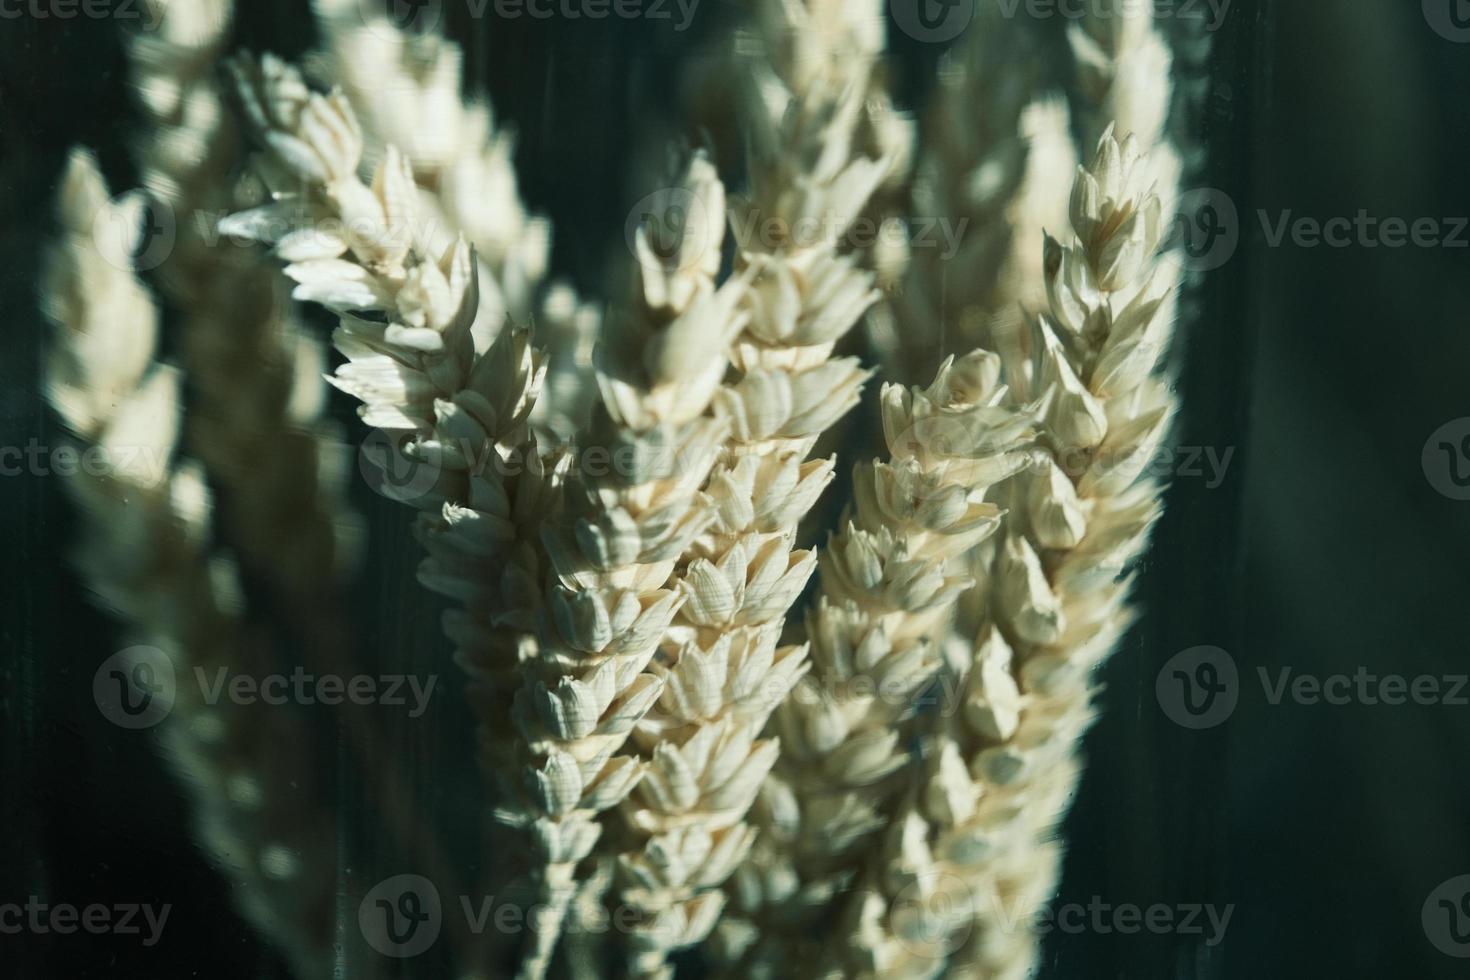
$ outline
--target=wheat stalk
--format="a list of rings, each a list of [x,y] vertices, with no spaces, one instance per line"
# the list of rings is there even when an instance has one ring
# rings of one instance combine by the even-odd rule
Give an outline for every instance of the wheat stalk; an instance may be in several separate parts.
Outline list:
[[[75,564],[103,602],[123,616],[134,639],[160,648],[177,669],[239,669],[268,662],[269,653],[243,622],[237,567],[210,542],[211,498],[201,465],[177,455],[182,379],[177,369],[154,362],[159,316],[151,297],[133,275],[119,266],[132,255],[141,230],[142,202],[137,196],[112,202],[91,155],[77,150],[70,159],[59,192],[60,239],[49,253],[42,290],[47,314],[57,328],[56,347],[47,366],[48,397],[74,437],[115,465],[99,476],[82,467],[65,484],[79,505],[84,537]],[[199,686],[181,682],[163,730],[168,755],[193,799],[198,837],[235,882],[240,912],[306,976],[323,975],[334,963],[336,892],[334,820],[313,798],[308,763],[294,748],[304,743],[299,724],[277,711],[266,719],[232,703],[206,704]]]

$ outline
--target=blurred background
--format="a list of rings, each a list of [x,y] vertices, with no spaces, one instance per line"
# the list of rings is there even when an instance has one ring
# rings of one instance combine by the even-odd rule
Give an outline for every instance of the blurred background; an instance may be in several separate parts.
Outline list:
[[[1055,930],[1047,940],[1043,978],[1461,977],[1467,966],[1422,912],[1433,891],[1470,869],[1470,705],[1275,703],[1260,675],[1451,677],[1470,672],[1470,508],[1436,459],[1440,429],[1470,415],[1470,184],[1463,175],[1470,132],[1470,52],[1461,0],[1236,0],[1222,11],[1183,0],[1216,26],[1182,15],[1171,22],[1181,94],[1176,131],[1204,147],[1191,184],[1216,190],[1234,206],[1238,245],[1228,262],[1190,286],[1181,341],[1182,447],[1199,447],[1201,476],[1179,476],[1138,589],[1145,616],[1105,671],[1101,721],[1088,739],[1089,767],[1066,830],[1070,844],[1059,904],[1230,909],[1222,942],[1204,934]],[[0,830],[0,903],[35,893],[60,901],[172,903],[167,940],[150,949],[122,936],[0,936],[0,957],[26,977],[287,977],[287,971],[233,913],[227,885],[189,838],[186,802],[143,736],[107,725],[89,697],[92,671],[120,647],[116,624],[94,608],[65,559],[74,531],[70,506],[55,479],[4,475],[0,640]],[[501,123],[515,127],[522,196],[555,225],[553,265],[585,294],[596,294],[636,193],[630,142],[675,124],[681,110],[676,80],[739,15],[739,4],[706,0],[686,32],[648,21],[450,19],[472,77],[488,90]],[[136,120],[115,20],[4,15],[0,25],[0,290],[6,315],[0,373],[0,445],[55,441],[60,431],[37,387],[46,328],[35,303],[39,247],[50,231],[58,173],[72,144],[93,146],[114,189],[135,184],[127,143]],[[436,627],[440,604],[413,581],[416,550],[399,507],[353,482],[369,534],[361,571],[342,595],[343,642],[369,671],[443,670],[449,652]],[[405,794],[430,816],[464,882],[483,870],[469,719],[455,689],[436,699],[427,721],[372,715],[368,721],[393,744]],[[1236,669],[1235,710],[1208,729],[1181,727],[1160,702],[1155,683],[1171,657],[1197,646],[1219,647]],[[1353,218],[1433,219],[1444,241],[1432,247],[1375,245],[1356,233],[1344,247],[1274,236],[1282,220]],[[313,43],[304,4],[258,0],[240,6],[239,43],[297,56]],[[319,717],[318,766],[342,812],[374,816],[378,791],[352,772],[347,726]],[[344,825],[341,875],[369,881],[404,870],[414,860],[367,818]],[[891,32],[899,104],[921,106],[942,48]],[[356,420],[342,398],[331,409],[345,428]],[[272,640],[288,648],[304,641],[284,629]]]

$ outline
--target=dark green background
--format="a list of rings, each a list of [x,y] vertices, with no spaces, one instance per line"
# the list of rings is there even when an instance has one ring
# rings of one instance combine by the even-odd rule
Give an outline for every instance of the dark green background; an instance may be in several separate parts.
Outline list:
[[[1470,670],[1466,647],[1470,505],[1439,496],[1421,473],[1420,450],[1431,431],[1470,412],[1470,250],[1268,247],[1257,215],[1444,217],[1469,215],[1470,48],[1436,36],[1413,0],[1237,0],[1201,63],[1184,72],[1204,86],[1179,123],[1209,150],[1194,183],[1224,190],[1239,208],[1242,236],[1236,256],[1191,292],[1182,349],[1183,444],[1237,450],[1222,487],[1180,479],[1141,581],[1144,620],[1104,673],[1103,717],[1088,742],[1090,765],[1071,819],[1062,902],[1234,904],[1226,942],[1210,950],[1190,936],[1055,935],[1047,942],[1044,977],[1457,977],[1468,968],[1433,949],[1420,926],[1420,906],[1438,882],[1470,871],[1470,708],[1269,705],[1254,678],[1257,666],[1308,673],[1452,674]],[[63,558],[73,523],[54,479],[0,478],[5,531],[0,705],[4,705],[0,903],[37,892],[58,901],[154,901],[176,906],[163,943],[149,952],[120,937],[0,937],[0,957],[25,977],[282,977],[285,973],[233,914],[224,885],[186,838],[184,804],[141,736],[106,727],[89,701],[91,671],[118,647],[115,626],[91,608]],[[556,266],[588,293],[598,290],[633,194],[627,146],[675,114],[673,72],[739,12],[706,0],[687,35],[652,22],[462,22],[472,74],[489,87],[499,116],[517,128],[523,196],[556,227]],[[72,143],[96,146],[115,189],[134,183],[125,140],[134,120],[114,21],[0,20],[0,337],[0,444],[58,435],[36,389],[44,330],[34,305],[38,244],[48,232],[57,171]],[[353,491],[374,532],[362,576],[344,599],[365,670],[449,669],[435,623],[438,605],[412,582],[415,549],[398,508],[358,487]],[[439,722],[390,728],[417,799],[464,854],[464,877],[474,878],[476,811],[465,711],[453,696],[438,699]],[[1158,709],[1153,679],[1177,651],[1204,643],[1229,649],[1245,681],[1239,708],[1225,725],[1199,734],[1175,727]],[[368,790],[346,775],[330,783],[349,819],[343,834],[367,879],[414,868],[374,830]],[[311,43],[299,4],[249,2],[238,26],[242,43],[296,54]],[[939,49],[895,42],[902,102],[920,101]],[[347,772],[345,749],[322,755],[323,772]]]

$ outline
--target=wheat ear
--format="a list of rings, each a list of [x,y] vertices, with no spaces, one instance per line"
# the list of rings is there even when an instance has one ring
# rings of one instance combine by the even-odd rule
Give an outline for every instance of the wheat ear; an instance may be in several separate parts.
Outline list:
[[[447,245],[455,234],[464,235],[480,258],[480,313],[475,322],[481,347],[505,321],[535,324],[537,338],[549,354],[544,389],[533,410],[533,423],[558,440],[569,440],[587,424],[597,395],[590,355],[601,322],[598,307],[582,302],[569,284],[545,281],[551,238],[551,222],[529,212],[521,197],[513,162],[514,136],[498,125],[487,100],[463,97],[463,57],[460,47],[437,33],[409,34],[378,13],[369,13],[360,0],[315,0],[314,5],[323,39],[319,74],[340,86],[363,124],[366,160],[375,161],[389,143],[407,155],[424,198],[419,202],[426,220]]]
[[[1072,245],[1046,241],[1049,311],[1037,320],[1041,352],[1038,373],[1049,392],[1040,452],[1013,511],[1015,520],[996,559],[990,606],[993,623],[980,637],[961,712],[937,734],[928,793],[895,834],[896,866],[914,883],[916,913],[943,905],[933,895],[964,891],[959,920],[926,923],[930,935],[957,946],[947,976],[1025,978],[1036,966],[1035,915],[1053,892],[1061,856],[1055,833],[1081,769],[1076,746],[1092,717],[1093,673],[1119,643],[1135,616],[1128,603],[1132,574],[1161,508],[1163,486],[1146,469],[1175,415],[1176,399],[1158,368],[1173,328],[1168,300],[1178,271],[1159,247],[1167,226],[1153,181],[1155,170],[1131,136],[1120,143],[1105,133],[1091,168],[1079,170],[1071,202]]]
[[[47,396],[76,440],[110,464],[100,476],[85,466],[65,481],[80,510],[83,543],[74,560],[93,591],[127,621],[128,634],[163,651],[174,670],[269,669],[269,647],[244,624],[238,570],[229,556],[214,549],[208,537],[212,502],[201,466],[177,457],[182,378],[175,368],[155,362],[158,312],[146,289],[120,265],[133,255],[141,229],[141,198],[111,200],[91,155],[77,150],[70,159],[59,194],[61,238],[49,253],[42,293],[47,314],[58,330],[47,370]],[[334,964],[336,890],[334,819],[312,795],[309,762],[296,750],[305,738],[294,718],[272,708],[267,718],[227,701],[208,705],[197,684],[181,683],[162,729],[167,754],[191,795],[200,841],[233,881],[240,912],[268,941],[282,950],[300,976],[324,976]],[[124,675],[142,667],[169,670],[161,661],[124,664]]]
[[[650,773],[627,803],[633,844],[619,857],[623,899],[642,913],[647,924],[630,936],[637,975],[666,976],[668,953],[704,939],[723,900],[718,890],[748,851],[755,833],[745,819],[756,788],[776,757],[777,742],[757,739],[771,711],[805,669],[804,645],[778,646],[786,615],[816,566],[814,552],[794,550],[796,528],[831,478],[833,461],[805,461],[820,434],[854,405],[866,374],[853,358],[832,359],[833,348],[877,298],[872,275],[840,250],[842,236],[884,177],[887,162],[862,155],[865,95],[882,35],[852,7],[837,4],[770,3],[757,9],[757,56],[734,58],[755,71],[757,81],[741,103],[742,117],[754,128],[749,164],[754,193],[731,208],[737,230],[736,272],[751,282],[748,322],[732,347],[730,376],[714,394],[715,407],[730,423],[730,434],[708,483],[716,520],[680,558],[675,575],[688,600],[676,614],[656,668],[666,679],[664,694],[635,732],[635,742],[651,759]],[[854,59],[851,41],[862,41],[862,53]]]
[[[959,594],[970,585],[959,559],[996,531],[1001,511],[984,499],[990,486],[1013,475],[1027,460],[1022,450],[1031,434],[1029,419],[1007,406],[998,357],[984,351],[946,362],[927,389],[885,385],[882,397],[883,430],[891,458],[859,467],[855,474],[855,507],[822,558],[821,597],[807,624],[814,668],[775,716],[785,750],[764,792],[764,813],[772,841],[771,860],[751,862],[735,879],[743,906],[765,910],[742,969],[758,976],[784,976],[795,962],[809,969],[840,969],[850,954],[834,946],[825,950],[809,936],[815,920],[868,864],[867,850],[885,825],[904,781],[898,774],[911,762],[899,730],[941,665],[938,643],[948,630]]]
[[[415,529],[428,554],[418,571],[421,583],[459,604],[444,615],[443,627],[471,681],[470,701],[479,722],[480,761],[491,781],[506,781],[516,753],[509,709],[522,682],[521,660],[533,643],[545,558],[536,535],[551,504],[554,475],[544,470],[527,422],[544,374],[544,363],[523,329],[503,330],[485,353],[475,354],[470,329],[477,312],[475,260],[462,238],[437,260],[418,232],[423,226],[409,166],[393,148],[386,149],[371,188],[360,181],[361,133],[344,96],[311,94],[295,70],[268,55],[259,64],[242,60],[234,66],[245,112],[269,151],[262,164],[269,183],[280,189],[272,203],[223,221],[223,231],[270,242],[296,284],[295,298],[319,302],[341,316],[333,341],[347,360],[330,380],[363,403],[358,414],[382,436],[368,443],[385,472],[405,460],[415,469],[407,484],[386,477],[381,489],[420,510]]]
[[[612,315],[609,338],[598,359],[602,400],[586,438],[584,453],[600,452],[601,462],[573,468],[565,486],[563,509],[545,534],[553,568],[543,645],[528,663],[530,675],[516,714],[524,739],[527,792],[506,815],[531,828],[542,851],[545,910],[519,975],[543,976],[576,884],[575,865],[589,854],[602,829],[597,818],[627,797],[642,777],[652,786],[647,794],[669,808],[698,790],[717,791],[733,800],[752,793],[757,782],[739,772],[752,750],[749,739],[704,737],[682,749],[660,742],[650,763],[617,752],[663,690],[664,682],[649,666],[680,607],[700,601],[673,576],[680,557],[716,516],[703,488],[728,429],[709,409],[727,366],[726,349],[747,318],[739,309],[746,282],[738,277],[715,287],[724,231],[722,186],[708,162],[696,155],[680,181],[654,195],[634,241],[639,260],[632,298]],[[630,896],[641,915],[636,931],[670,930],[677,945],[683,935],[703,935],[719,910],[718,895],[701,897],[659,916],[656,878],[647,897]],[[716,867],[741,843],[733,834],[701,857]],[[681,861],[689,851],[667,855]]]
[[[854,358],[831,358],[833,348],[877,298],[872,275],[839,250],[839,239],[884,175],[884,163],[858,154],[863,69],[852,78],[795,74],[811,66],[785,63],[778,53],[768,89],[748,113],[761,132],[751,159],[753,199],[735,206],[737,224],[765,232],[741,242],[736,270],[750,282],[748,320],[731,349],[732,376],[713,393],[714,406],[731,424],[722,457],[707,482],[716,520],[681,557],[676,575],[687,599],[675,616],[657,670],[667,678],[663,695],[635,732],[635,741],[651,758],[650,771],[627,804],[636,844],[620,857],[624,897],[649,923],[632,934],[635,973],[650,977],[669,976],[668,953],[706,938],[724,898],[718,890],[748,853],[756,832],[745,819],[758,787],[777,757],[778,741],[757,739],[771,712],[805,670],[805,645],[778,646],[787,613],[817,565],[815,552],[794,550],[797,526],[831,478],[833,461],[805,461],[818,437],[855,404],[866,375]],[[830,64],[849,24],[837,21],[805,25],[820,32],[822,57]],[[823,233],[801,237],[808,219],[818,219]],[[787,39],[796,24],[787,19],[775,36]],[[795,4],[782,14],[811,13]]]

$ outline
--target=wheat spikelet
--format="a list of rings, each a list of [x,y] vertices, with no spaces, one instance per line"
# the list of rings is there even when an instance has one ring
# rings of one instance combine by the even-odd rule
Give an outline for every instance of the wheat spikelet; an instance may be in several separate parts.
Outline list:
[[[112,202],[90,154],[74,152],[63,177],[58,204],[63,236],[49,253],[42,290],[47,314],[57,328],[56,345],[47,366],[47,396],[77,441],[110,463],[100,475],[85,466],[67,478],[66,487],[79,506],[84,539],[74,561],[92,589],[126,620],[130,637],[161,650],[176,670],[248,669],[269,666],[269,650],[243,624],[237,568],[210,540],[211,500],[202,467],[177,457],[182,379],[178,370],[155,362],[158,313],[147,291],[121,264],[133,254],[141,230],[142,204],[137,196]],[[297,750],[304,738],[293,718],[273,709],[264,717],[228,700],[209,705],[199,685],[181,682],[162,730],[168,755],[191,795],[198,834],[213,860],[229,874],[241,912],[305,976],[325,975],[334,966],[336,883],[334,821],[313,797],[308,763]]]
[[[596,307],[581,301],[569,285],[545,282],[551,238],[550,221],[529,213],[521,198],[513,164],[514,136],[497,125],[488,102],[462,96],[463,57],[459,47],[436,33],[408,34],[379,13],[369,13],[359,0],[314,0],[324,45],[316,61],[322,78],[341,87],[364,127],[366,160],[375,161],[389,144],[397,147],[411,162],[416,181],[424,193],[420,205],[425,220],[448,245],[457,233],[470,241],[481,263],[477,346],[483,348],[505,320],[520,324],[535,322],[537,336],[549,354],[544,390],[533,411],[533,422],[557,439],[567,441],[588,422],[597,393],[590,356],[601,318]]]

